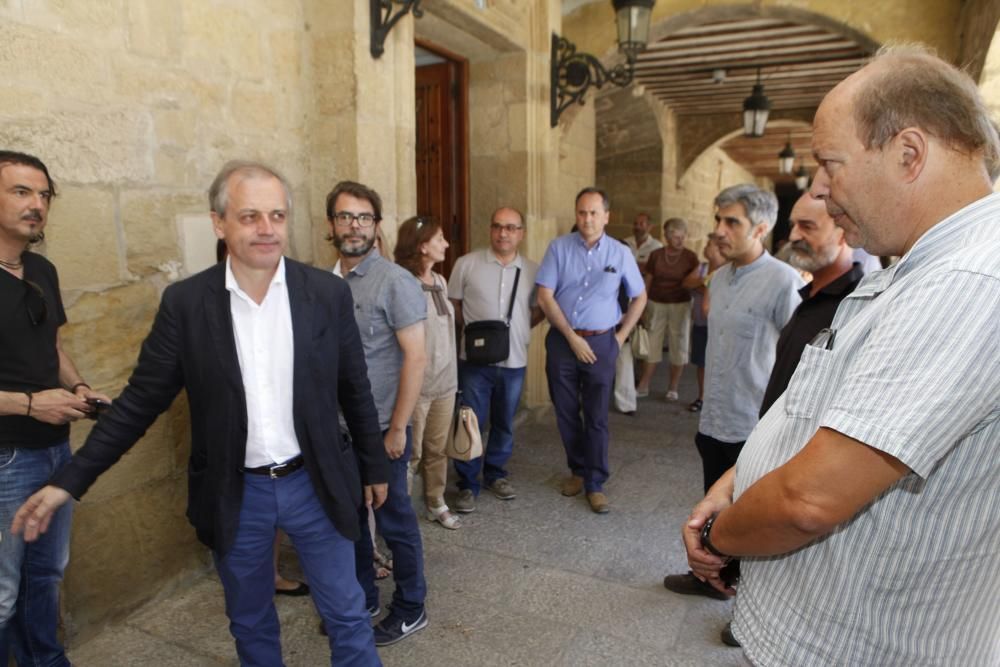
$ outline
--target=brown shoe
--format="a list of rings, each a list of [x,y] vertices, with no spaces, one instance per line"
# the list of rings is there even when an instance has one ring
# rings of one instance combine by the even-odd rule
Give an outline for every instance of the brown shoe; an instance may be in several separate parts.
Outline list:
[[[609,503],[605,494],[601,492],[592,492],[587,494],[587,499],[593,512],[600,514],[609,513]]]
[[[581,493],[583,489],[583,478],[578,476],[573,475],[562,482],[561,491],[562,495],[569,497],[575,496]]]

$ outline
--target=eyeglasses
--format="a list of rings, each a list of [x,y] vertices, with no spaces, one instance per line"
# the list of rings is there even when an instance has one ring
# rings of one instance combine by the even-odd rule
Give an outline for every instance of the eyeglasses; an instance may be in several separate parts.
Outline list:
[[[380,219],[371,213],[362,213],[356,214],[346,211],[339,212],[335,212],[333,217],[336,225],[343,227],[348,227],[356,220],[361,227],[370,227]]]
[[[42,288],[38,284],[26,279],[23,281],[26,291],[25,302],[29,318],[33,326],[38,326],[45,322],[47,315],[47,305]]]
[[[517,225],[503,225],[495,223],[491,223],[490,227],[491,231],[496,232],[506,232],[512,234],[520,230],[524,227]]]

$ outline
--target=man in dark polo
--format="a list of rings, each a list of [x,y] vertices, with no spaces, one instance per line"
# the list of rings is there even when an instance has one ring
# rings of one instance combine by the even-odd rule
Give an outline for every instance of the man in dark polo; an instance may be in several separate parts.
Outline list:
[[[584,490],[591,509],[597,513],[607,513],[610,507],[602,486],[608,478],[608,414],[618,353],[639,318],[646,303],[645,287],[637,264],[628,247],[605,234],[610,208],[606,192],[589,186],[576,197],[576,230],[551,242],[537,274],[538,302],[552,327],[546,338],[546,370],[550,394],[571,475],[562,486],[562,495],[573,496]],[[622,284],[630,301],[624,317],[618,302],[619,288]]]

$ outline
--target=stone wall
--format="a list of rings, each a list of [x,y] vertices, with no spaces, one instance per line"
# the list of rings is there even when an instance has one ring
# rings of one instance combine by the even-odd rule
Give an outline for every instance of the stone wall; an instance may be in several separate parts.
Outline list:
[[[596,147],[595,116],[595,105],[589,99],[584,106],[567,109],[564,113],[559,126],[561,137],[559,145],[559,196],[557,216],[558,230],[560,234],[569,232],[575,224],[575,198],[579,191],[598,182],[595,164]]]
[[[716,195],[724,188],[740,183],[755,182],[754,176],[740,165],[732,160],[724,151],[718,148],[711,148],[703,153],[684,174],[675,187],[665,188],[663,203],[664,217],[681,217],[688,222],[688,234],[687,245],[699,253],[704,245],[706,235],[714,228],[714,212],[712,203]]]
[[[622,238],[632,234],[632,223],[637,213],[646,211],[654,223],[661,221],[661,184],[663,144],[655,113],[663,108],[657,103],[650,103],[646,97],[634,95],[634,87],[609,90],[595,99],[597,130],[597,153],[596,174],[597,184],[608,192],[613,207],[608,231],[613,237]]]
[[[0,37],[5,75],[0,98],[0,145],[39,155],[48,165],[61,190],[51,212],[47,244],[41,249],[59,268],[69,322],[62,332],[63,343],[85,378],[96,388],[115,397],[122,389],[153,318],[162,287],[185,272],[177,221],[184,216],[202,216],[208,226],[206,189],[223,162],[236,157],[268,160],[286,173],[299,195],[306,186],[304,123],[307,102],[298,93],[304,77],[303,12],[296,2],[279,6],[266,0],[231,2],[135,0],[131,2],[77,3],[52,1],[0,3]],[[189,427],[183,395],[123,460],[96,484],[77,508],[71,559],[65,586],[66,625],[70,635],[134,608],[183,573],[208,563],[184,516]],[[302,196],[291,232],[293,253],[311,261],[309,201]],[[72,445],[80,446],[90,427],[86,422],[73,427]]]

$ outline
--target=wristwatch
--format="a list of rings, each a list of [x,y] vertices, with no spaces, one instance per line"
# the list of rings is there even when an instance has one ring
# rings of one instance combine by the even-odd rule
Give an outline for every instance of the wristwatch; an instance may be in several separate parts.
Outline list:
[[[721,558],[728,560],[732,558],[731,556],[723,553],[716,549],[712,543],[710,537],[711,530],[718,515],[717,513],[711,516],[705,523],[700,534],[700,543],[703,548],[710,553]]]

